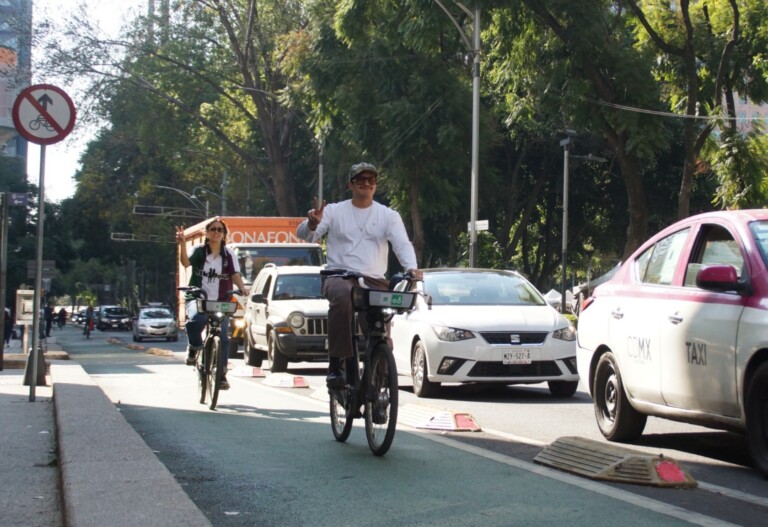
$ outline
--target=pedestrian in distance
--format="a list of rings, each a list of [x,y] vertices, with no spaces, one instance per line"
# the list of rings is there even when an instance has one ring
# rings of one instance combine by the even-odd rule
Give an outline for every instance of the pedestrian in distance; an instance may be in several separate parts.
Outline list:
[[[318,242],[326,235],[327,259],[327,268],[356,271],[364,275],[366,284],[373,289],[387,290],[389,285],[386,276],[390,243],[402,267],[417,279],[422,279],[423,275],[418,269],[415,251],[406,231],[402,218],[398,212],[374,200],[379,173],[373,164],[362,162],[352,166],[348,175],[348,188],[352,194],[351,199],[332,204],[318,204],[318,199],[314,198],[314,206],[307,214],[307,218],[297,228],[297,234],[300,239],[310,242]],[[335,276],[323,277],[322,293],[329,300],[328,335],[329,366],[326,380],[328,387],[337,388],[346,384],[341,368],[343,360],[354,357],[351,326],[354,314],[351,298],[351,289],[356,285],[351,281]]]
[[[12,336],[13,328],[13,323],[11,310],[7,306],[5,309],[4,332],[4,342],[6,347],[10,345],[10,341]]]
[[[185,267],[193,267],[188,285],[202,288],[205,292],[208,300],[221,301],[228,301],[227,291],[234,290],[233,283],[244,296],[248,293],[242,279],[238,260],[233,250],[226,246],[227,227],[225,221],[215,218],[206,225],[206,234],[204,243],[193,246],[188,251],[185,245],[184,230],[183,226],[176,226],[176,239],[179,246],[180,263]],[[186,310],[187,320],[185,325],[188,341],[186,365],[195,365],[197,353],[203,348],[202,334],[207,320],[207,314],[198,312],[196,299],[190,295],[186,297]],[[224,390],[230,388],[226,377],[226,367],[228,355],[228,329],[229,317],[226,317],[220,327],[224,366],[224,374],[220,388]]]
[[[51,329],[53,324],[54,316],[54,308],[52,304],[48,303],[44,309],[45,333],[45,337],[50,337]]]
[[[67,314],[66,310],[63,306],[57,314],[57,320],[58,328],[61,329],[66,325]]]

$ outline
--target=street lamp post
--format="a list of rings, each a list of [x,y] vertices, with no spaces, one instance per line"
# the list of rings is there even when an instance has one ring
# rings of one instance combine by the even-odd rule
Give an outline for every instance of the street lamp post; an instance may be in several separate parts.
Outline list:
[[[469,226],[470,248],[469,263],[471,267],[475,267],[477,259],[477,231],[476,224],[477,220],[478,198],[479,148],[479,112],[480,62],[481,41],[480,36],[480,8],[476,6],[473,13],[459,1],[454,0],[454,4],[458,6],[473,22],[473,41],[471,42],[455,18],[439,0],[434,0],[451,20],[459,32],[473,58],[472,77],[473,81],[472,116],[472,144],[470,208],[470,222]]]
[[[561,256],[561,266],[562,270],[561,279],[561,313],[566,313],[566,297],[567,251],[568,229],[569,195],[569,159],[574,159],[601,162],[605,162],[606,159],[596,156],[591,155],[583,156],[570,155],[570,148],[575,136],[577,135],[575,131],[568,129],[564,131],[568,137],[560,141],[560,146],[564,147],[563,176],[563,199],[562,235]]]
[[[187,199],[193,206],[196,211],[201,211],[201,204],[200,199],[195,196],[184,191],[174,187],[162,185],[153,185],[153,187],[167,190],[171,190],[178,193]],[[207,204],[205,208],[206,217],[208,216],[207,212]]]
[[[561,268],[562,272],[561,279],[561,313],[566,313],[566,270],[567,248],[568,226],[568,209],[569,187],[569,153],[571,142],[576,133],[571,130],[566,130],[567,137],[559,142],[564,149],[563,190],[563,196],[562,200],[563,204],[562,231],[561,258]]]
[[[198,191],[202,194],[208,194],[213,196],[217,198],[221,201],[221,216],[226,216],[227,210],[227,201],[225,195],[220,195],[204,187],[200,186],[197,186],[193,189],[192,196],[198,199],[196,195]],[[209,207],[209,202],[206,198],[206,217],[208,217]],[[225,177],[223,185],[226,189],[226,177]]]

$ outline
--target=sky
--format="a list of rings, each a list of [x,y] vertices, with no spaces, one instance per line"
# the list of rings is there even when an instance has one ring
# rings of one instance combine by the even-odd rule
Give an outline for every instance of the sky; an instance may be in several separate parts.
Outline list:
[[[79,158],[89,139],[93,136],[95,131],[80,127],[76,120],[75,127],[70,135],[60,142],[45,147],[44,188],[46,201],[57,202],[70,197],[74,194],[75,184],[72,178],[79,167]],[[33,22],[42,18],[43,14],[58,17],[67,17],[78,5],[85,4],[93,14],[94,19],[105,33],[113,36],[118,33],[126,13],[131,9],[140,9],[144,11],[147,0],[33,0]],[[27,171],[29,181],[37,185],[40,180],[40,146],[29,143]],[[33,84],[47,83],[56,85],[56,83],[37,76],[34,70],[35,55],[40,51],[33,49],[32,57],[33,65]],[[69,93],[64,86],[60,86],[73,100],[77,113],[78,101],[75,93]]]

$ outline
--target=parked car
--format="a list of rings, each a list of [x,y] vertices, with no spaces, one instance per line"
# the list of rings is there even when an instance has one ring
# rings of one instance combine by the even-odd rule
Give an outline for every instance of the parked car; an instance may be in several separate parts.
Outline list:
[[[553,396],[572,397],[578,386],[575,351],[575,331],[571,323],[547,303],[538,290],[520,274],[512,271],[462,268],[424,269],[424,282],[402,282],[395,288],[425,292],[432,303],[420,296],[413,311],[393,316],[391,334],[398,373],[412,376],[415,395],[422,397],[436,396],[442,383],[475,383],[530,384],[546,382]]]
[[[585,302],[579,317],[578,367],[591,392],[597,423],[602,434],[611,441],[632,441],[641,435],[649,415],[746,433],[750,453],[757,469],[768,478],[768,245],[768,209],[706,213],[679,221],[649,239],[625,262],[613,278],[598,287]]]
[[[321,280],[319,266],[277,266],[268,262],[257,275],[245,308],[245,338],[244,355],[248,365],[261,366],[264,358],[269,358],[271,372],[285,372],[289,362],[327,360],[327,324],[328,302],[320,292]]]
[[[126,308],[118,306],[101,306],[96,315],[96,328],[102,331],[110,329],[117,329],[123,331],[129,331],[132,327],[132,319],[130,313]]]
[[[133,341],[137,342],[141,342],[146,339],[163,339],[176,342],[178,339],[178,325],[173,313],[168,306],[157,305],[141,306],[137,315],[133,320]]]

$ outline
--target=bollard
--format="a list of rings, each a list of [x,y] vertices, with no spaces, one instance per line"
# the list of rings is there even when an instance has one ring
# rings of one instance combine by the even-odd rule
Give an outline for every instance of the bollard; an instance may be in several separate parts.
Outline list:
[[[44,354],[40,348],[34,355],[37,359],[37,377],[35,386],[47,386],[46,379],[46,368]],[[25,370],[24,386],[32,386],[33,370],[33,357],[32,350],[30,347]]]

